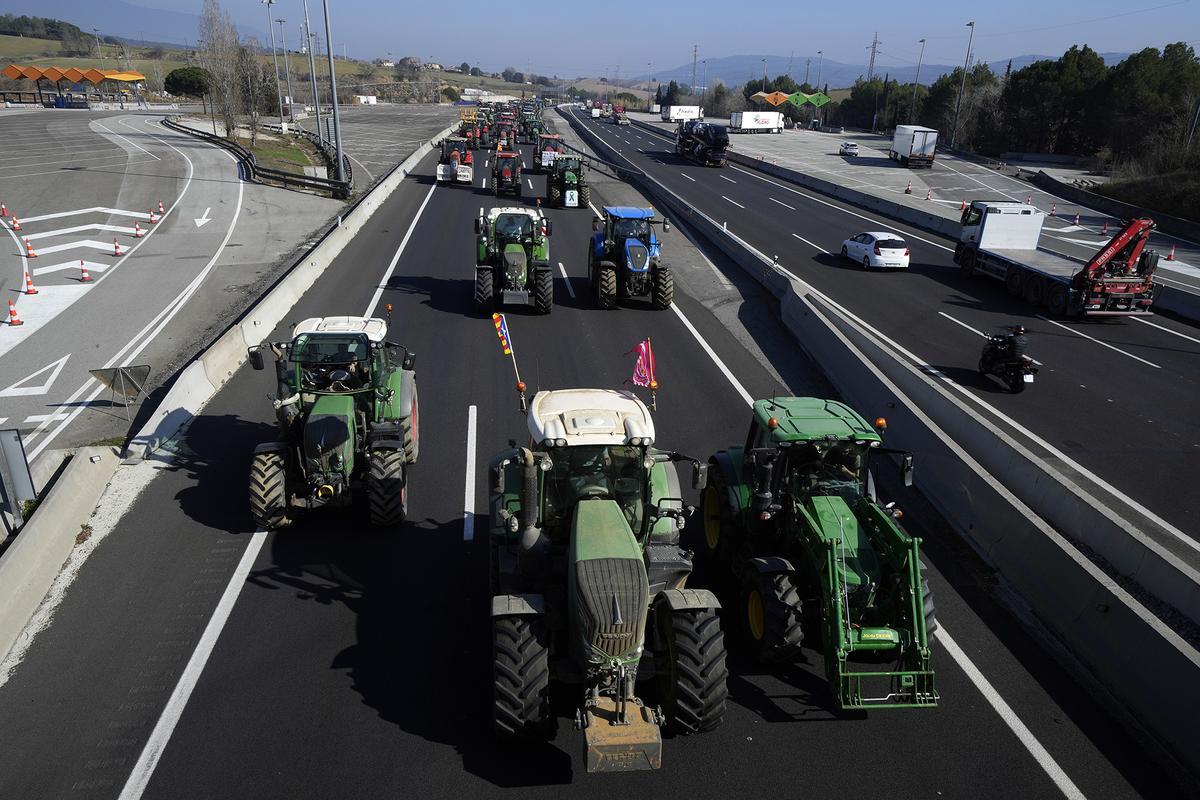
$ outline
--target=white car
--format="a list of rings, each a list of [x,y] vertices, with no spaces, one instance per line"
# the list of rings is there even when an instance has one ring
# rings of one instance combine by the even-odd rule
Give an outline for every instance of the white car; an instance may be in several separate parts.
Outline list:
[[[841,250],[842,256],[862,265],[863,269],[876,268],[908,268],[910,260],[910,251],[905,241],[896,234],[889,232],[864,232],[844,241]]]
[[[839,156],[852,156],[857,157],[859,154],[859,148],[856,142],[849,141],[841,143],[839,150]]]

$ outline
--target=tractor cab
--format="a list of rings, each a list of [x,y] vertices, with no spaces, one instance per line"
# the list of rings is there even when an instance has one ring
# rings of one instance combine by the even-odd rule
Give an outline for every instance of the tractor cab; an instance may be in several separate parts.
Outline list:
[[[556,134],[541,134],[536,137],[536,149],[533,161],[534,168],[538,171],[551,169],[555,160],[565,151],[561,136]]]
[[[520,155],[514,152],[498,151],[494,156],[492,167],[492,186],[494,195],[498,196],[503,192],[511,193],[518,197],[522,196],[522,185],[521,180],[522,164]]]
[[[499,207],[476,219],[477,250],[475,299],[480,308],[488,311],[495,306],[514,303],[534,305],[538,313],[550,313],[553,303],[553,274],[550,268],[549,241],[552,231],[551,223],[540,210],[518,207]]]
[[[439,183],[450,183],[473,184],[473,156],[471,152],[471,146],[467,139],[461,136],[454,136],[443,139],[440,145],[440,153],[436,170],[436,178]]]

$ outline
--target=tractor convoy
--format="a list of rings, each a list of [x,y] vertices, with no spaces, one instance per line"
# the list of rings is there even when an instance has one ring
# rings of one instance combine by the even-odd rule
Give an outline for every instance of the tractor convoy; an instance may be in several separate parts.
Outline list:
[[[871,426],[851,408],[830,399],[777,397],[754,402],[746,444],[696,459],[659,446],[651,413],[658,386],[650,366],[647,380],[633,379],[653,392],[650,408],[630,390],[577,388],[537,392],[529,403],[517,378],[528,440],[513,439],[487,465],[493,729],[511,745],[534,747],[553,739],[564,708],[579,735],[588,772],[659,769],[665,739],[710,732],[722,725],[727,701],[726,629],[731,647],[767,665],[823,660],[831,708],[837,711],[938,705],[930,644],[936,627],[932,595],[921,564],[920,541],[903,530],[898,509],[876,497],[874,475],[895,460],[911,486],[913,454],[883,447],[884,419]],[[389,339],[389,316],[309,318],[294,326],[290,340],[250,348],[251,366],[263,371],[267,351],[275,362],[277,437],[253,450],[248,502],[255,525],[270,531],[286,527],[307,509],[363,507],[372,525],[396,529],[407,516],[409,476],[419,457],[418,404],[414,354]],[[492,193],[522,196],[522,158],[516,138],[533,143],[532,170],[545,174],[547,207],[590,208],[586,162],[541,126],[537,105],[462,110],[458,134],[439,143],[438,183],[472,183],[474,148],[487,147]],[[555,271],[550,249],[552,224],[537,202],[482,209],[475,221],[474,306],[494,322],[506,355],[512,352],[504,309],[524,306],[543,316],[554,310]],[[606,205],[593,221],[586,255],[592,303],[602,310],[628,304],[667,310],[674,301],[673,275],[656,232],[670,232],[670,223],[648,208]],[[689,528],[694,510],[684,493],[698,497],[701,513]],[[710,584],[694,586],[697,564]],[[679,472],[690,472],[686,493]]]

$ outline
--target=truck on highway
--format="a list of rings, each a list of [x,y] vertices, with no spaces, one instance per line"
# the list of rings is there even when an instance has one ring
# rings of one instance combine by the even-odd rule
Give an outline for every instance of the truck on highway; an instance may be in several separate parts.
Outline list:
[[[693,159],[706,166],[724,167],[727,161],[727,150],[729,146],[729,136],[725,126],[691,120],[679,123],[676,134],[675,153]]]
[[[694,105],[690,106],[677,105],[675,106],[662,106],[660,112],[661,120],[669,122],[678,122],[686,120],[699,120],[703,119],[703,109],[699,106]]]
[[[740,133],[782,133],[784,126],[784,115],[780,112],[746,111],[744,112],[733,112],[730,116],[729,131]]]
[[[1054,316],[1100,317],[1107,316],[1149,315],[1153,299],[1153,275],[1159,260],[1157,252],[1144,249],[1155,224],[1151,219],[1131,219],[1086,264],[1037,248],[1046,215],[1034,206],[1015,202],[974,201],[963,211],[961,231],[953,258],[965,275],[983,274],[1004,282],[1009,294],[1023,298],[1033,306],[1044,307]]]
[[[913,125],[898,125],[895,130],[892,144],[889,150],[889,159],[898,160],[905,167],[931,167],[934,161],[938,132],[934,129]]]

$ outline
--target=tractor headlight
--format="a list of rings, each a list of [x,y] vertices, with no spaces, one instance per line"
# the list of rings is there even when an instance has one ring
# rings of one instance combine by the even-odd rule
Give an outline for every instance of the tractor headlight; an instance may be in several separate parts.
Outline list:
[[[543,446],[548,448],[555,446],[555,439],[550,437],[546,437],[542,442]]]
[[[556,438],[554,441],[555,446],[562,447],[567,446],[567,440],[564,438]]]

